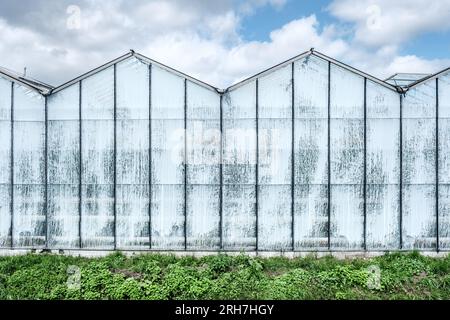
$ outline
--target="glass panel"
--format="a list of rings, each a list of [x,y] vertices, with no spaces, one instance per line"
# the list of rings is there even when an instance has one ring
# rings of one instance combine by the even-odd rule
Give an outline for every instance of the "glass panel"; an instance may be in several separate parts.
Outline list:
[[[430,81],[408,91],[404,99],[403,108],[403,193],[403,245],[405,249],[431,249],[436,247],[435,172],[435,151],[436,141],[435,132],[436,128],[435,113],[435,81]]]
[[[11,189],[9,184],[0,184],[0,248],[10,247],[11,245],[10,240],[11,242],[10,234],[11,228],[11,212],[10,208],[11,194]]]
[[[291,223],[292,219],[291,210],[291,185],[260,185],[258,195],[259,200],[258,207],[258,250],[267,250],[271,251],[280,250],[291,250],[292,246],[292,232]]]
[[[255,119],[256,115],[256,81],[251,81],[253,82],[248,83],[224,94],[223,99],[223,118],[231,120],[234,119]]]
[[[0,120],[0,179],[0,184],[5,184],[10,183],[11,175],[11,170],[10,172],[11,166],[11,121]]]
[[[79,184],[69,185],[59,185],[48,185],[48,192],[48,244],[50,248],[79,248]]]
[[[400,122],[399,118],[400,102],[398,94],[370,81],[367,81],[367,126],[366,130],[367,138],[367,171],[366,208],[367,217],[366,244],[368,249],[380,250],[391,249],[398,249],[400,244],[400,233],[399,223],[400,219],[399,208],[400,156]]]
[[[117,240],[117,249],[149,249],[149,185],[117,185],[117,220],[116,224]]]
[[[187,233],[187,248],[193,250],[213,250],[219,248],[220,235],[219,234],[219,223],[220,219],[219,214],[219,209],[220,187],[216,185],[189,185],[187,191],[187,219],[186,223]]]
[[[271,118],[291,119],[292,115],[292,86],[291,79],[292,77],[291,64],[290,64],[280,69],[275,71],[263,77],[259,78],[258,83],[258,114],[260,118],[273,119]]]
[[[114,215],[113,211],[114,201],[114,185],[107,185],[91,184],[82,186],[82,204],[81,227],[82,248],[111,249],[114,247]]]
[[[53,120],[48,122],[48,180],[50,184],[79,184],[79,121],[59,121]]]
[[[45,185],[14,185],[14,195],[13,236],[13,246],[17,248],[32,247],[41,247],[45,246],[45,232],[44,195]]]
[[[387,184],[369,184],[366,189],[367,195],[367,202],[366,206],[367,214],[367,228],[366,243],[369,250],[399,249],[400,235],[399,196],[400,191],[398,184],[391,185]]]
[[[19,85],[16,83],[14,86],[14,121],[45,121],[45,102],[44,98],[40,94],[35,91]]]
[[[48,97],[47,105],[48,109],[48,120],[79,120],[79,83],[78,83],[71,86],[53,94]]]
[[[114,119],[114,71],[113,66],[104,70],[87,78],[82,81],[82,120],[110,120]]]
[[[256,246],[256,240],[255,189],[255,185],[223,185],[223,245],[225,250],[255,250]]]
[[[328,248],[328,195],[327,191],[328,179],[328,62],[313,56],[294,62],[294,118],[294,162],[295,197],[294,210],[294,246],[296,250],[312,250]]]
[[[149,184],[149,120],[117,120],[117,153],[116,157],[117,167],[117,184]]]
[[[223,184],[255,184],[256,180],[256,119],[248,119],[242,120],[239,119],[235,120],[223,120]]]
[[[327,185],[322,184],[316,185],[311,184],[303,185],[297,184],[295,190],[295,212],[296,214],[294,222],[295,250],[313,250],[328,249],[328,200]]]
[[[3,120],[10,120],[11,118],[11,82],[4,79],[0,77],[0,122]]]
[[[114,121],[110,120],[82,120],[82,184],[112,184],[114,176]]]
[[[184,120],[152,120],[152,156],[151,154],[152,160],[152,184],[180,184],[184,183]]]
[[[364,216],[363,205],[364,141],[364,78],[332,64],[331,68],[330,115],[330,133],[331,199],[330,235],[331,239],[331,247],[338,250],[343,249],[361,249],[363,244],[363,222]]]
[[[184,185],[152,185],[152,208],[151,212],[152,249],[169,250],[179,250],[184,249],[184,220]]]
[[[149,120],[149,66],[136,58],[132,57],[117,64],[116,69],[117,111],[117,119],[140,120]]]
[[[184,79],[173,74],[154,65],[152,67],[152,89],[151,87],[152,95],[152,119],[184,119]]]

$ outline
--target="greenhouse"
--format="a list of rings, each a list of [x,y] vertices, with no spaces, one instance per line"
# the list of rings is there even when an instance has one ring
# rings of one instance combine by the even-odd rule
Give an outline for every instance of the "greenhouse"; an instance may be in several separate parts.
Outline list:
[[[364,251],[409,250],[437,251],[450,249],[450,68],[433,75],[397,74],[383,81],[311,49],[304,53],[223,90],[212,86],[132,51],[57,88],[0,68],[0,249],[216,251]]]

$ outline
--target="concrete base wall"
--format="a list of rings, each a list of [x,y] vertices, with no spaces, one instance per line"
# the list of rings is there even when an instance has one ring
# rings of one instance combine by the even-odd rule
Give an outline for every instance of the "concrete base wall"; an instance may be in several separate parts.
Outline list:
[[[413,252],[408,250],[402,251],[345,251],[298,251],[294,252],[266,251],[261,251],[257,252],[253,251],[248,252],[230,251],[121,251],[124,255],[129,256],[148,254],[159,254],[174,255],[180,257],[187,256],[200,257],[210,255],[215,255],[220,253],[235,256],[242,253],[249,256],[256,257],[279,257],[294,258],[299,257],[314,256],[318,258],[328,256],[332,256],[338,259],[357,258],[370,258],[384,255],[385,253],[402,252]],[[41,254],[48,253],[60,255],[76,256],[93,258],[98,257],[103,257],[113,253],[115,251],[101,250],[56,250],[22,249],[0,249],[0,256],[13,256],[29,254]],[[449,255],[450,251],[442,251],[438,252],[434,251],[419,251],[420,254],[431,257],[445,257]]]

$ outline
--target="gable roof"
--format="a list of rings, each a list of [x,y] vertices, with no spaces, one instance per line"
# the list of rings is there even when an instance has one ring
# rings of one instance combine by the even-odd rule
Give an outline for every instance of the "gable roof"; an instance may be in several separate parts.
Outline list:
[[[36,80],[21,76],[17,73],[1,68],[0,69],[0,75],[9,79],[9,80],[18,82],[27,87],[35,90],[44,95],[49,95],[64,89],[113,65],[129,58],[133,57],[145,63],[155,65],[161,68],[220,94],[237,88],[260,77],[277,70],[291,63],[311,55],[322,59],[374,82],[386,88],[400,93],[404,93],[413,87],[421,83],[438,77],[450,71],[450,67],[437,73],[420,78],[407,85],[394,85],[389,81],[402,74],[398,73],[384,80],[378,78],[353,67],[319,52],[311,48],[311,49],[276,65],[262,71],[239,82],[232,85],[225,89],[220,89],[207,83],[145,56],[132,50],[129,52],[81,75],[56,87],[44,83]]]
[[[2,76],[7,79],[14,82],[17,82],[26,87],[33,90],[37,90],[39,93],[44,94],[44,95],[49,93],[53,87],[52,86],[34,79],[33,79],[26,77],[21,76],[19,73],[0,67],[0,76]]]

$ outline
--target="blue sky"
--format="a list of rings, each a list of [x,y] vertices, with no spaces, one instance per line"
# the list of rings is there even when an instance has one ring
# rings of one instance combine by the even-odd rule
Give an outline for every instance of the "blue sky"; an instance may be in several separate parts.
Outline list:
[[[307,50],[312,47],[326,54],[380,78],[384,78],[396,72],[410,72],[431,73],[450,66],[450,0],[431,1],[427,0],[271,0],[110,0],[106,1],[86,0],[13,0],[0,2],[0,65],[15,70],[22,70],[26,66],[30,76],[57,85],[122,54],[132,48],[141,53],[219,87],[224,87]]]

